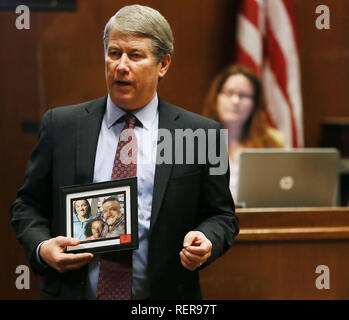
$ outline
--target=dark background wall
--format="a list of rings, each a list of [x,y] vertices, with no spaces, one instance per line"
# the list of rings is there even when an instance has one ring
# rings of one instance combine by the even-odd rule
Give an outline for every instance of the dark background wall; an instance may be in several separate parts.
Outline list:
[[[26,164],[37,139],[37,135],[30,123],[37,123],[48,108],[81,102],[105,95],[104,66],[102,36],[105,23],[118,9],[134,2],[125,0],[77,0],[77,12],[30,12],[30,30],[17,30],[15,26],[16,15],[14,11],[0,11],[0,102],[1,110],[0,123],[1,139],[0,174],[2,183],[0,197],[0,211],[4,217],[0,219],[2,260],[0,266],[0,299],[34,299],[38,297],[39,278],[31,274],[31,290],[17,290],[15,286],[16,277],[15,270],[18,265],[28,264],[22,249],[8,223],[8,209],[22,183]],[[211,80],[215,73],[234,58],[236,9],[239,0],[204,0],[170,1],[157,0],[143,1],[137,3],[151,6],[159,10],[168,20],[172,27],[175,38],[175,53],[171,68],[165,80],[160,84],[159,93],[163,99],[200,114],[203,100]],[[346,15],[349,10],[349,0],[295,0],[298,18],[301,60],[305,139],[306,147],[318,146],[319,142],[321,121],[326,117],[349,117],[349,91],[347,87],[349,76],[349,22]],[[328,5],[331,11],[331,30],[319,30],[315,28],[316,7],[321,4]]]

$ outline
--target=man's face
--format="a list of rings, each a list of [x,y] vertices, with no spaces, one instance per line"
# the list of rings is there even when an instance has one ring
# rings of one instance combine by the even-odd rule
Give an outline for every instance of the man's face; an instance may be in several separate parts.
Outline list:
[[[118,202],[113,200],[114,201],[108,201],[103,204],[102,207],[103,216],[106,223],[110,226],[114,225],[119,219],[121,216],[121,211],[120,206]]]
[[[156,92],[159,78],[163,77],[166,73],[169,67],[171,60],[170,55],[166,55],[158,62],[152,51],[150,38],[136,35],[126,35],[115,29],[111,29],[109,36],[108,47],[105,53],[105,74],[108,91],[113,102],[120,107],[127,110],[134,110],[143,107],[152,100]]]

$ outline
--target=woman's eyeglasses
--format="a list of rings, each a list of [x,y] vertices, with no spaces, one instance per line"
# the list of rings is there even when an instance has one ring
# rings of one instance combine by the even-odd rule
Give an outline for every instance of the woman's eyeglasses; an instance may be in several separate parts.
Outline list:
[[[230,91],[221,91],[220,93],[224,95],[224,96],[228,98],[232,98],[233,96],[237,95],[241,101],[246,102],[248,102],[252,100],[253,98],[253,96],[248,94],[242,93],[237,92],[229,90]]]

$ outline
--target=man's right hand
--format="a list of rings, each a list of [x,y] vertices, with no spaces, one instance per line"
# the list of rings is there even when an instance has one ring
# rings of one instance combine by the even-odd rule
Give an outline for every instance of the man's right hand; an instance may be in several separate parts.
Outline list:
[[[39,252],[40,258],[44,260],[47,264],[55,269],[61,273],[65,272],[69,270],[81,268],[89,262],[93,258],[93,254],[89,253],[65,253],[65,248],[68,246],[74,246],[79,244],[81,240],[60,236],[59,237],[53,238],[42,243]]]

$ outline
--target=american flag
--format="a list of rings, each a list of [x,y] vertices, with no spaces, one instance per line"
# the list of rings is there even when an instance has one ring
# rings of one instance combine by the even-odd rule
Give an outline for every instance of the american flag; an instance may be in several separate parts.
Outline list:
[[[299,52],[296,31],[296,18],[293,0],[241,0],[241,5],[237,20],[237,51],[236,62],[248,67],[261,78],[264,91],[264,96],[270,123],[284,133],[286,141],[290,147],[302,147],[304,143],[300,71]]]

